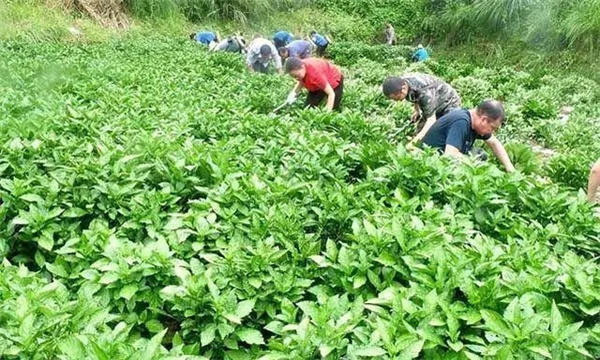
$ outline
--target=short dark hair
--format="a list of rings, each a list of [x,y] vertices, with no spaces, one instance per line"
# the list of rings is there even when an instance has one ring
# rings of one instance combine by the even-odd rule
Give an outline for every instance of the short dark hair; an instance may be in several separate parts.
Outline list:
[[[278,48],[278,52],[280,56],[285,56],[283,55],[287,56],[289,54],[289,50],[284,46]]]
[[[196,35],[195,33],[191,33],[189,36],[190,40],[194,40],[194,39]]]
[[[286,73],[300,69],[304,64],[302,60],[298,58],[294,57],[288,59],[286,63],[285,68]]]
[[[483,101],[477,106],[476,110],[479,115],[485,115],[493,121],[497,121],[500,120],[503,124],[506,120],[506,116],[503,104],[500,101],[488,99]]]
[[[384,81],[382,85],[383,92],[386,97],[388,97],[393,94],[397,94],[401,91],[402,87],[407,85],[408,84],[406,80],[400,77],[396,77],[392,76],[391,77],[387,77]]]
[[[309,34],[311,36],[315,35],[317,33],[316,30],[312,30]]]
[[[263,56],[271,55],[271,46],[270,46],[266,44],[264,45],[262,45],[260,49],[260,54]]]

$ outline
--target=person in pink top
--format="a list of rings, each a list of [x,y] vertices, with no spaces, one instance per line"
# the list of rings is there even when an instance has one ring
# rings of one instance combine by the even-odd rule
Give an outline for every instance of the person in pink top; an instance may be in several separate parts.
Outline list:
[[[588,186],[588,201],[591,203],[596,203],[598,200],[598,194],[600,187],[600,158],[592,168],[590,175]]]

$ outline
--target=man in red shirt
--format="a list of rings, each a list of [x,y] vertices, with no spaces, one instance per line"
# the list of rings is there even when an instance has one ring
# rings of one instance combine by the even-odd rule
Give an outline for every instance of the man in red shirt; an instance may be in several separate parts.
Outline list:
[[[315,58],[311,58],[302,60],[298,58],[288,58],[286,65],[286,72],[298,81],[296,85],[287,98],[287,103],[290,104],[296,100],[297,95],[303,87],[309,91],[306,100],[305,106],[312,107],[316,107],[327,97],[326,109],[331,110],[338,110],[343,94],[343,75],[338,68],[326,60]]]

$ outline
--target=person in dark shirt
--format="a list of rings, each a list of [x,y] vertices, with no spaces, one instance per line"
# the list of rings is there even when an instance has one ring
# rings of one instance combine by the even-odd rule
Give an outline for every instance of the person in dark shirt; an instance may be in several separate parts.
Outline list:
[[[417,143],[422,140],[426,134],[436,121],[446,114],[453,110],[461,108],[461,98],[452,86],[441,79],[431,75],[420,73],[408,73],[401,77],[393,76],[386,78],[382,85],[382,89],[385,96],[390,99],[397,101],[401,101],[405,100],[413,104],[413,112],[411,116],[411,121],[417,123],[417,133],[410,143]]]
[[[499,128],[505,119],[505,113],[504,108],[501,102],[494,100],[485,100],[478,105],[475,109],[461,109],[455,110],[443,116],[432,126],[423,139],[422,144],[438,149],[442,153],[455,157],[462,157],[470,152],[476,139],[482,139],[503,165],[508,173],[515,170],[505,149],[501,143],[492,133]]]

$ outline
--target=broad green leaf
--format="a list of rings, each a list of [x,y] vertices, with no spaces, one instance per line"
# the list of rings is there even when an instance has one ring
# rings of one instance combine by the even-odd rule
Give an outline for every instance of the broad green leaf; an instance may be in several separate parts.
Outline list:
[[[181,218],[177,217],[172,217],[166,225],[165,228],[165,230],[172,231],[180,229],[183,227],[183,221]]]
[[[237,350],[231,350],[226,352],[227,358],[227,359],[236,360],[252,360],[253,356],[245,351]]]
[[[469,360],[481,360],[482,358],[478,355],[474,353],[468,351],[464,351],[463,353],[467,358]]]
[[[228,320],[236,324],[241,324],[241,318],[238,316],[234,314],[224,314],[223,316]]]
[[[333,349],[331,346],[324,344],[323,344],[319,346],[319,352],[322,358],[324,358],[328,356],[330,354]]]
[[[29,224],[29,220],[22,217],[15,217],[14,219],[13,217],[12,223],[15,225],[25,225]]]
[[[357,275],[354,277],[353,284],[353,288],[356,289],[357,289],[363,286],[366,282],[366,277],[362,275]]]
[[[120,289],[119,296],[127,300],[130,300],[135,294],[138,290],[138,285],[134,284],[129,284]]]
[[[71,218],[75,218],[83,216],[87,214],[88,213],[84,210],[79,208],[73,207],[71,207],[63,212],[62,217]]]
[[[555,338],[558,338],[559,334],[563,327],[563,321],[562,316],[554,300],[552,301],[551,312],[551,331]]]
[[[527,349],[533,352],[548,358],[552,359],[552,356],[547,347],[547,346],[538,345],[536,346],[529,346]]]
[[[514,338],[513,334],[507,323],[504,321],[500,315],[493,311],[487,310],[481,310],[480,312],[483,319],[487,328],[491,331],[510,339]]]
[[[166,329],[152,337],[143,350],[144,351],[138,354],[138,360],[148,360],[155,359],[159,352],[161,347],[161,343],[164,336],[168,329]]]
[[[153,319],[146,321],[144,324],[147,329],[152,333],[155,334],[160,332],[164,330],[165,328],[161,322],[157,319]]]
[[[113,283],[118,280],[119,280],[120,277],[118,273],[112,272],[108,272],[103,274],[99,281],[100,284],[109,284]]]
[[[30,202],[44,203],[44,199],[38,195],[36,194],[27,194],[20,196],[20,198],[25,201]]]
[[[425,341],[421,339],[422,340],[413,341],[409,346],[402,350],[402,351],[398,357],[399,360],[409,360],[417,358],[421,352],[423,348]]]
[[[251,313],[254,308],[256,299],[251,299],[253,300],[245,300],[238,303],[236,309],[236,315],[241,319],[247,316]]]
[[[257,360],[285,360],[289,358],[289,356],[284,354],[276,353],[271,352],[271,353],[262,356]]]
[[[365,230],[369,236],[374,236],[377,234],[377,230],[374,225],[370,223],[367,219],[363,219],[363,225],[365,229]]]
[[[385,355],[387,353],[383,348],[375,346],[368,346],[370,347],[365,347],[357,350],[354,354],[358,356],[369,357],[376,357]]]
[[[201,344],[203,347],[208,345],[214,341],[215,337],[216,327],[214,324],[210,324],[202,331],[200,336],[201,338]]]
[[[62,265],[58,264],[46,263],[45,266],[48,271],[57,276],[64,277],[68,277],[69,275]]]
[[[579,331],[583,324],[582,320],[581,322],[570,324],[566,326],[559,330],[558,338],[559,340],[563,340],[567,339]]]
[[[67,337],[60,341],[58,346],[61,351],[69,358],[74,359],[81,359],[85,357],[86,352],[84,347],[82,343],[75,337]]]
[[[318,255],[313,255],[309,258],[319,265],[319,267],[326,267],[330,265],[326,258],[324,256]]]
[[[518,296],[513,298],[513,299],[507,307],[504,312],[504,318],[508,321],[514,323],[516,322],[517,311],[518,311],[517,307],[519,300]]]
[[[54,245],[54,241],[53,236],[43,235],[41,235],[38,239],[38,245],[44,249],[50,251],[51,251]]]
[[[104,350],[104,349],[95,342],[92,340],[90,340],[94,354],[98,359],[99,360],[111,360],[111,358]]]
[[[591,306],[586,305],[588,304],[580,303],[579,308],[586,314],[592,316],[596,315],[600,313],[600,304],[599,304]]]
[[[264,329],[273,333],[278,334],[282,332],[283,324],[281,321],[273,320],[275,321],[272,321],[264,327]]]
[[[247,343],[248,344],[264,344],[264,340],[262,335],[260,331],[253,329],[249,328],[245,328],[236,331],[237,336],[243,341]]]

